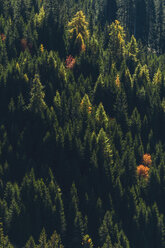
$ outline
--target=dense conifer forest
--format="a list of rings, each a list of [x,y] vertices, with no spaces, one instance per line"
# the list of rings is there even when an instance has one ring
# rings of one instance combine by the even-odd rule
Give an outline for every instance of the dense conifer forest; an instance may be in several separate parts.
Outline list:
[[[0,0],[0,248],[165,248],[165,54],[165,4],[163,0]]]

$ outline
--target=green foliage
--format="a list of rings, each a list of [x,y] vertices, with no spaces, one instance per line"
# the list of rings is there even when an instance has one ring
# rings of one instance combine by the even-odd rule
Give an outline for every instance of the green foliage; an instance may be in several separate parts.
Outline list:
[[[39,78],[39,75],[36,74],[34,79],[33,82],[30,93],[30,102],[28,106],[28,109],[34,112],[35,113],[40,113],[46,108],[46,104],[44,100],[45,94],[43,90],[44,87],[42,85]]]
[[[59,236],[55,230],[51,237],[49,241],[48,242],[48,248],[62,248],[65,246],[62,245],[60,235]]]
[[[0,150],[0,219],[2,223],[0,227],[0,247],[16,248],[90,248],[94,247],[105,248],[117,247],[124,248],[147,248],[165,248],[165,175],[165,154],[164,150],[165,132],[165,54],[165,28],[164,19],[165,7],[163,1],[129,0],[83,0],[40,0],[0,0]],[[68,69],[67,58],[74,58],[74,68]],[[146,177],[138,176],[142,166],[149,172]],[[144,162],[144,154],[153,159],[149,167]]]
[[[4,233],[3,229],[3,225],[4,224],[0,223],[1,227],[0,228],[0,246],[3,247],[8,248],[12,248],[15,246],[12,246],[8,238],[8,236],[5,236]]]
[[[36,247],[33,237],[30,237],[25,246],[25,248],[35,248]]]
[[[112,57],[115,61],[115,58],[118,58],[118,60],[122,59],[125,53],[125,33],[123,28],[118,20],[115,20],[115,22],[111,24],[109,30],[110,28],[110,34],[109,32],[110,38],[109,43],[110,51],[112,55]]]
[[[83,243],[82,241],[83,248],[92,248],[93,246],[92,240],[87,233],[83,238]]]
[[[108,125],[108,118],[105,111],[103,106],[102,103],[100,103],[96,111],[96,122],[97,122],[99,127],[101,128],[102,127],[106,129]]]
[[[35,25],[39,26],[40,28],[44,20],[45,16],[45,11],[43,6],[42,6],[39,11],[39,14],[36,14],[34,18],[34,21]]]

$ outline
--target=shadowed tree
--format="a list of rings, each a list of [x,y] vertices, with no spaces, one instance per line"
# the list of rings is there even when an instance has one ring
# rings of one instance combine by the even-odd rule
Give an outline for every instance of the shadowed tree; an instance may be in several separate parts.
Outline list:
[[[63,244],[62,246],[60,235],[59,236],[55,230],[51,237],[49,241],[48,242],[48,248],[64,248]]]
[[[45,94],[43,90],[44,88],[40,81],[39,76],[40,75],[36,74],[34,79],[33,82],[32,87],[30,93],[30,102],[28,106],[28,110],[29,108],[32,112],[37,113],[41,113],[45,108],[46,110],[46,104],[44,100]]]
[[[0,247],[5,248],[14,248],[14,246],[12,246],[7,236],[4,235],[3,226],[2,225],[4,224],[0,223]]]
[[[36,248],[35,242],[33,238],[34,237],[30,237],[25,246],[25,248]]]

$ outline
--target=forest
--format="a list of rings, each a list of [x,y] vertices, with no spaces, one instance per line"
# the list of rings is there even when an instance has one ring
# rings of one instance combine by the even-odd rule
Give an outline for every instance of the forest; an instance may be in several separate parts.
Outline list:
[[[0,0],[0,248],[165,248],[165,55],[165,2],[160,0],[6,0]]]

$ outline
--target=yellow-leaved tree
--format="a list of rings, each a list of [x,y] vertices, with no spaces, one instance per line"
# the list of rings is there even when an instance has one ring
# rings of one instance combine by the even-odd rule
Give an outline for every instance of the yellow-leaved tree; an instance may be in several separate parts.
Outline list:
[[[68,24],[69,29],[70,37],[73,42],[75,47],[76,47],[77,52],[84,51],[85,51],[86,45],[85,47],[85,42],[86,42],[89,36],[89,32],[87,26],[88,28],[88,22],[86,22],[85,17],[85,16],[82,11],[78,11],[72,19]]]
[[[122,59],[122,58],[125,53],[125,36],[126,36],[123,28],[118,20],[115,20],[110,26],[110,34],[109,32],[110,38],[109,45],[111,54],[114,60],[117,59],[117,60]]]
[[[45,16],[45,11],[43,5],[40,9],[38,14],[35,14],[34,19],[34,24],[38,26],[39,27],[41,27],[43,23]]]
[[[136,57],[138,55],[139,51],[138,45],[135,37],[134,37],[132,34],[131,39],[127,46],[129,55],[130,56],[134,57],[135,60],[137,60]]]

